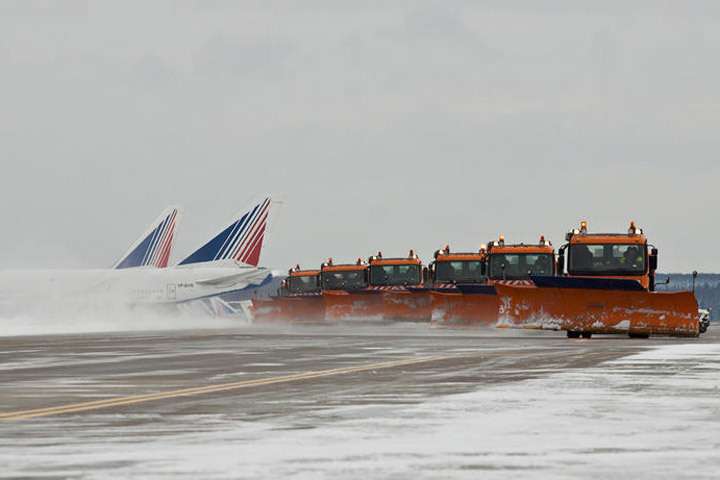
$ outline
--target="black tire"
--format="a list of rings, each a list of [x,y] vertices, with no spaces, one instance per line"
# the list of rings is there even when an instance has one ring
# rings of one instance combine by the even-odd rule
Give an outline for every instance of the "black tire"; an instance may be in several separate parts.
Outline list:
[[[633,333],[629,333],[629,338],[634,339],[645,339],[649,338],[649,334]]]
[[[566,331],[568,339],[569,338],[580,338],[581,335],[580,332],[575,331],[571,330]]]
[[[582,338],[586,339],[590,339],[592,337],[592,333],[590,332],[582,332],[581,334]]]

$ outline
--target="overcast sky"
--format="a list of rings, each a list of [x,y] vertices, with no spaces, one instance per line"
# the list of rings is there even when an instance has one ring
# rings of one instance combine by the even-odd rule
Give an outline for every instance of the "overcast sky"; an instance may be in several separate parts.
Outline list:
[[[329,256],[346,261],[381,250],[387,255],[404,254],[412,247],[429,262],[433,251],[449,242],[454,250],[472,250],[503,233],[509,242],[535,242],[543,233],[559,248],[567,231],[585,218],[591,231],[624,231],[634,219],[660,250],[660,271],[720,271],[720,220],[717,210],[720,150],[720,1],[438,1],[172,1],[162,2],[0,1],[0,267],[109,267],[167,203],[187,207],[173,258],[193,248],[235,210],[263,192],[282,194],[287,201],[261,261],[269,267],[315,266]]]

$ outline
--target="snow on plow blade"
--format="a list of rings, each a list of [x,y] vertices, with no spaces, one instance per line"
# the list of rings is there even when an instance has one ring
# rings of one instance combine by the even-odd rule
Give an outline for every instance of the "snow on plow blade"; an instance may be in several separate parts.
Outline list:
[[[564,277],[531,277],[536,286],[495,285],[498,294],[499,312],[498,327],[567,330],[596,333],[622,333],[646,335],[697,336],[699,327],[697,302],[692,292],[647,292],[637,281],[620,279]]]
[[[325,306],[320,295],[314,296],[280,297],[267,300],[259,299],[253,299],[253,323],[274,322],[309,323],[318,323],[324,321]]]
[[[498,318],[498,305],[496,293],[494,287],[490,285],[457,285],[457,291],[431,291],[432,325],[447,327],[476,327],[495,326]]]
[[[383,321],[383,300],[380,290],[364,290],[329,290],[323,291],[323,299],[325,307],[325,320],[330,323],[337,322],[378,322]]]
[[[399,290],[387,290],[382,292],[383,312],[383,316],[386,321],[430,322],[432,314],[431,306],[430,291],[425,288],[408,287],[407,289]]]

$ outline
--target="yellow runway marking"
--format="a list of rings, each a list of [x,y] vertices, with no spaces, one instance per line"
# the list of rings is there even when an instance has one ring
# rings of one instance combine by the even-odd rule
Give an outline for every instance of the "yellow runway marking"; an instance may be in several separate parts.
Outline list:
[[[191,396],[254,387],[311,379],[315,379],[349,373],[361,372],[454,359],[462,359],[482,357],[534,356],[526,353],[478,353],[476,354],[424,357],[333,369],[251,380],[167,391],[150,394],[134,395],[87,402],[77,403],[37,409],[9,412],[0,415],[0,421],[16,420],[92,410],[178,397]],[[551,355],[560,356],[581,353],[576,351],[554,352]]]
[[[169,398],[204,394],[251,387],[262,386],[301,380],[319,378],[342,374],[359,372],[432,362],[454,358],[458,356],[437,356],[403,360],[327,370],[237,382],[182,389],[143,395],[135,395],[45,408],[0,414],[0,421],[21,419],[98,409]]]

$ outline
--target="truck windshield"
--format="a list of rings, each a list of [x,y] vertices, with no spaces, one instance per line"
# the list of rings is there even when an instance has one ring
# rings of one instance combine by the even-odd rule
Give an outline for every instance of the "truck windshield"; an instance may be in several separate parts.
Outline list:
[[[529,275],[546,276],[550,276],[554,275],[554,263],[552,254],[492,254],[491,252],[489,266],[489,277],[494,280],[527,278]]]
[[[289,293],[306,293],[317,292],[320,290],[319,279],[318,275],[304,275],[300,276],[292,276],[288,278],[288,289]]]
[[[482,274],[482,261],[437,261],[435,265],[435,281],[439,283],[481,283],[485,281],[485,277]]]
[[[568,271],[571,275],[626,276],[635,276],[644,274],[647,270],[646,253],[645,245],[629,244],[575,244],[569,246],[568,259]]]
[[[337,271],[328,271],[322,272],[322,288],[326,290],[358,289],[367,287],[367,282],[365,270],[339,270]]]
[[[422,283],[422,279],[421,275],[420,266],[416,264],[408,265],[370,265],[370,284],[374,286],[388,286],[411,285],[418,285]]]

